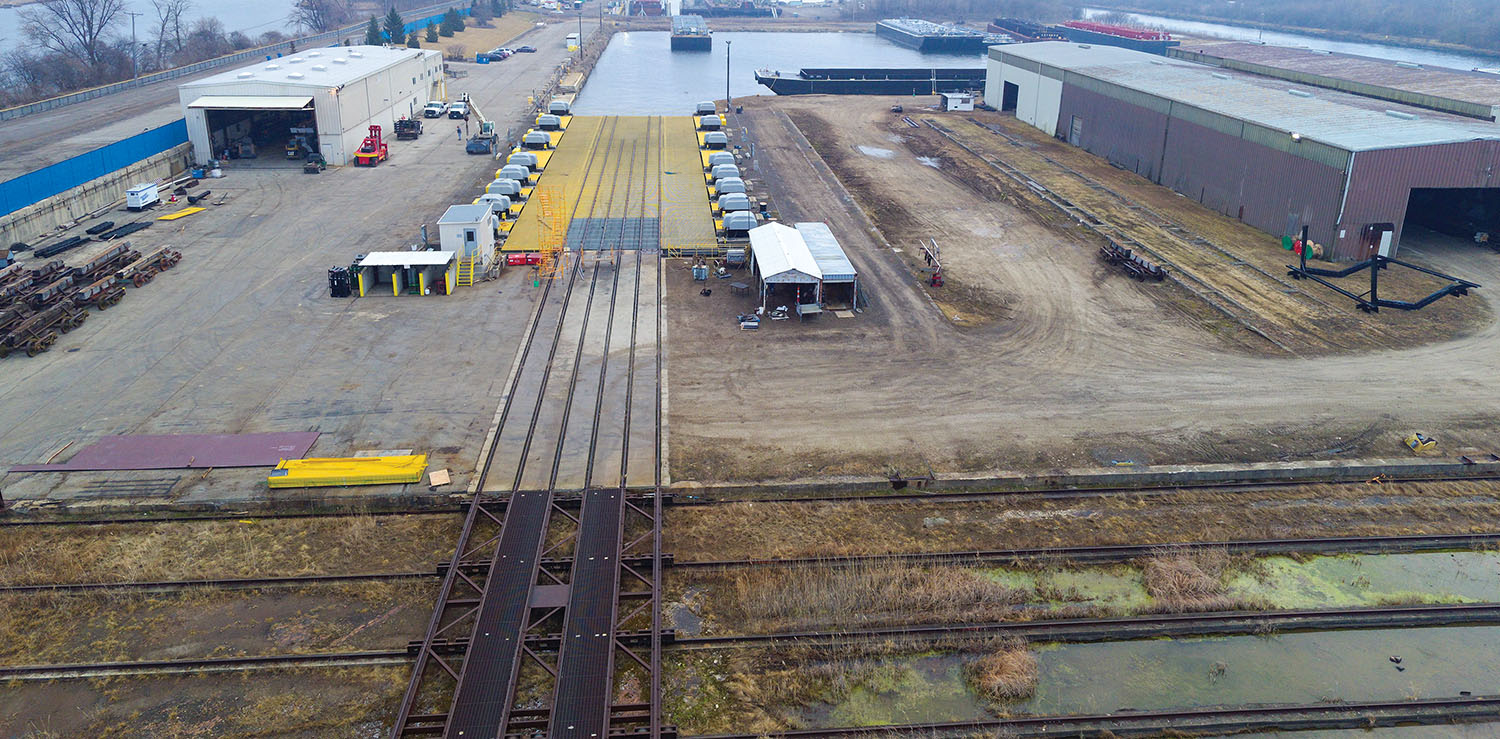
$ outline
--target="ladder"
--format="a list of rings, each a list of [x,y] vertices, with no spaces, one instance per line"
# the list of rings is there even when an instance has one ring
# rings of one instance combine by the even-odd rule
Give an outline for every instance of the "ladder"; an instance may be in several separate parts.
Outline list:
[[[566,269],[564,255],[567,245],[567,225],[565,221],[565,200],[561,189],[557,187],[538,187],[534,197],[538,198],[540,207],[541,234],[539,240],[540,261],[538,275],[542,279],[557,279],[563,277]]]

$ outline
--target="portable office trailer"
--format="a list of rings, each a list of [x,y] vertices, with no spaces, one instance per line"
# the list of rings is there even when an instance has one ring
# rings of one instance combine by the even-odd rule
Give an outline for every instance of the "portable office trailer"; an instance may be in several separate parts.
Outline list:
[[[450,206],[438,222],[441,249],[454,252],[460,259],[477,258],[481,272],[488,268],[494,256],[495,234],[498,219],[491,203],[481,203]]]

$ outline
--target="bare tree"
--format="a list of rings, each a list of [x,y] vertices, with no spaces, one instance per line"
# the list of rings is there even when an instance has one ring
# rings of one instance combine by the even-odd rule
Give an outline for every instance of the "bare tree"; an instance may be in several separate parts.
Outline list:
[[[103,38],[119,18],[124,6],[124,0],[41,0],[36,6],[23,8],[18,11],[23,31],[32,39],[47,49],[68,55],[93,68],[97,68],[105,45]]]
[[[320,33],[334,30],[350,18],[350,10],[345,0],[297,0],[290,14],[290,23],[316,33]]]
[[[157,16],[155,52],[158,66],[161,66],[167,57],[181,50],[183,43],[183,16],[186,11],[190,10],[193,4],[192,0],[151,0]]]

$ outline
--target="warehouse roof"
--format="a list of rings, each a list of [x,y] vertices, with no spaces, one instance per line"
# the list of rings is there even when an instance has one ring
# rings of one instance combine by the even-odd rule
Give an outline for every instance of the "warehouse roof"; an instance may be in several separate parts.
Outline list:
[[[857,273],[838,241],[826,224],[821,222],[799,222],[794,225],[822,273],[824,282],[847,282],[856,280]]]
[[[991,59],[1010,57],[1033,62],[1189,106],[1350,151],[1383,149],[1500,138],[1500,126],[1475,120],[1324,89],[1297,86],[1286,81],[1233,72],[1116,47],[1058,42],[1043,42],[990,49]]]
[[[421,57],[439,57],[440,53],[434,50],[369,46],[314,48],[298,54],[253,63],[178,86],[189,89],[241,84],[272,84],[321,88],[336,87],[359,80],[404,60]]]
[[[1454,101],[1491,110],[1500,104],[1500,74],[1453,69],[1303,48],[1284,47],[1242,42],[1220,42],[1206,41],[1182,46],[1169,52],[1173,56],[1190,60],[1198,57],[1208,64],[1241,63],[1251,72],[1306,79],[1309,84],[1336,88],[1341,80],[1397,93],[1405,93],[1406,102],[1424,107],[1444,108],[1442,101]],[[1423,95],[1440,99],[1429,103],[1421,102]]]

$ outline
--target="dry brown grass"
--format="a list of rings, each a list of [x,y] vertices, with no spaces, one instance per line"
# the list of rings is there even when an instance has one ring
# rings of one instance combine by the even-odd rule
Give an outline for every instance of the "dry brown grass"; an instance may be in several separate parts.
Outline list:
[[[455,515],[385,516],[356,515],[345,517],[308,519],[261,519],[98,526],[51,526],[7,530],[0,540],[0,585],[55,583],[110,582],[426,570],[449,557],[458,526]]]
[[[733,577],[732,598],[717,599],[730,612],[716,615],[716,621],[752,632],[768,632],[813,627],[848,627],[895,623],[1002,621],[1015,616],[1015,606],[1031,599],[1031,591],[1004,586],[977,572],[958,568],[922,568],[890,563],[863,563],[848,567],[807,567],[777,572],[740,572]]]
[[[986,655],[965,664],[965,675],[972,688],[980,695],[992,700],[1003,701],[1028,698],[1033,695],[1039,680],[1038,662],[1024,640],[1008,638],[997,640]]]
[[[664,547],[682,560],[752,557],[810,557],[861,554],[1117,544],[1163,544],[1172,542],[1357,535],[1491,532],[1500,516],[1500,498],[1490,483],[1424,483],[1387,485],[1309,486],[1250,492],[1201,491],[1159,496],[1126,495],[1077,500],[1024,499],[967,503],[752,503],[678,508],[668,511]],[[948,525],[923,527],[923,518],[936,515],[950,519]]]
[[[1229,565],[1229,557],[1222,548],[1187,552],[1160,550],[1144,561],[1141,566],[1145,588],[1159,606],[1179,611],[1223,610],[1222,605],[1230,600],[1224,596],[1228,587],[1223,580]]]

